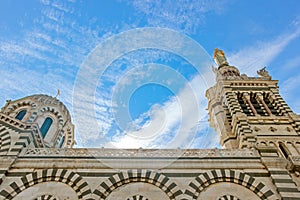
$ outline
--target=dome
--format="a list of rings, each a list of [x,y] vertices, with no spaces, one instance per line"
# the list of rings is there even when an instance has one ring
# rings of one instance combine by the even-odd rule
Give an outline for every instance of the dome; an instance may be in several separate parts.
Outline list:
[[[66,106],[60,101],[56,98],[48,95],[42,94],[37,94],[29,96],[23,98],[11,101],[12,100],[8,100],[6,104],[1,111],[5,114],[22,122],[28,124],[34,124],[38,125],[41,137],[43,138],[44,142],[47,147],[71,147],[75,144],[74,137],[74,126],[71,121],[71,117],[69,112]]]

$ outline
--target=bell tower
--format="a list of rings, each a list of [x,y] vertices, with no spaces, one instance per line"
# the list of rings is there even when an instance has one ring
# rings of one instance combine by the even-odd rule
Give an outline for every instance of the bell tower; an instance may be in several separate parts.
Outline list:
[[[207,90],[206,95],[209,101],[208,106],[211,126],[215,128],[219,135],[221,145],[228,149],[241,148],[258,148],[263,146],[267,147],[271,147],[277,150],[278,155],[286,158],[300,155],[300,116],[293,113],[279,93],[278,81],[273,79],[268,73],[265,67],[257,72],[258,77],[249,77],[243,73],[242,76],[237,68],[228,64],[224,52],[215,48],[214,55],[214,59],[218,67],[213,69],[216,76],[216,84]]]

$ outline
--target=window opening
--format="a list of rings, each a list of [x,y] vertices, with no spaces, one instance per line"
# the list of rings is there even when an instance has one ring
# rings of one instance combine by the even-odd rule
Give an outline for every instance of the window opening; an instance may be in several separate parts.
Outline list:
[[[44,139],[49,129],[53,122],[53,120],[49,117],[47,117],[44,122],[40,129],[40,131],[42,135],[42,136]]]
[[[21,121],[24,117],[25,116],[27,111],[25,110],[23,110],[19,112],[15,118]]]

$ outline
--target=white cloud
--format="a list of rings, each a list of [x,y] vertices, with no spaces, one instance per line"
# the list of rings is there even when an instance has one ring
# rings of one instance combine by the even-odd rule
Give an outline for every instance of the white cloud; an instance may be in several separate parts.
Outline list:
[[[201,147],[206,141],[204,135],[207,135],[208,131],[207,127],[208,123],[202,120],[207,120],[207,114],[205,110],[206,104],[206,98],[204,97],[204,93],[207,87],[200,76],[197,76],[185,85],[175,98],[173,98],[161,105],[154,105],[146,114],[142,115],[137,121],[145,121],[145,118],[151,117],[143,126],[138,129],[133,131],[129,129],[126,133],[113,138],[113,142],[106,144],[106,146],[110,147],[112,146],[120,148],[136,148],[140,147],[155,148],[178,148]],[[216,144],[216,137],[211,137],[212,141],[204,146],[211,147]],[[133,129],[140,126],[134,123]],[[202,144],[199,138],[203,139]],[[194,138],[197,142],[193,143]]]
[[[206,71],[202,67],[210,61],[209,56],[198,46],[190,40],[175,32],[164,29],[139,29],[132,31],[128,31],[110,39],[103,43],[90,54],[91,55],[82,66],[77,76],[76,84],[78,87],[75,92],[82,93],[82,97],[75,98],[80,101],[75,102],[75,107],[78,102],[81,108],[78,113],[82,117],[86,117],[80,113],[84,110],[91,113],[95,110],[92,101],[88,101],[86,105],[81,99],[86,95],[93,96],[99,92],[101,95],[96,96],[95,103],[102,99],[108,100],[104,106],[99,102],[100,109],[108,112],[96,111],[98,115],[98,119],[113,119],[113,121],[101,121],[99,126],[95,123],[91,123],[95,118],[90,114],[86,114],[89,119],[83,119],[84,122],[88,120],[90,126],[84,128],[88,131],[79,131],[80,137],[91,146],[95,146],[105,144],[103,140],[95,141],[95,136],[101,134],[107,141],[111,138],[115,141],[120,139],[119,144],[125,143],[121,139],[125,133],[132,136],[142,137],[147,141],[140,145],[154,146],[158,144],[150,144],[154,139],[148,139],[151,132],[150,138],[156,138],[161,141],[168,137],[168,142],[161,142],[162,146],[169,147],[185,146],[192,133],[194,133],[198,123],[200,110],[197,109],[199,101],[191,96],[197,96],[199,92],[204,96],[204,92],[199,91],[200,84],[191,84],[195,81],[185,85],[177,85],[180,76],[176,77],[174,74],[181,74],[181,72],[175,73],[171,66],[166,68],[170,69],[168,74],[160,67],[158,72],[147,72],[152,69],[149,67],[144,70],[129,70],[130,66],[124,70],[118,70],[123,66],[114,65],[115,69],[109,64],[118,58],[125,60],[129,58],[130,62],[125,62],[127,66],[131,64],[136,65],[148,65],[143,62],[152,61],[143,55],[142,58],[136,57],[133,61],[131,56],[126,53],[149,47],[156,49],[167,49],[180,55],[182,60],[186,59],[200,68],[194,71],[200,70]],[[143,85],[145,81],[164,84],[169,88],[170,79],[175,80],[175,89],[171,89],[180,99],[181,106],[176,105],[174,100],[166,103],[160,106],[155,106],[147,113],[143,117],[149,118],[151,115],[151,120],[140,119],[139,122],[148,122],[140,129],[133,132],[132,127],[128,128],[127,125],[132,121],[128,119],[128,109],[123,112],[118,113],[114,110],[125,108],[128,104],[128,98],[119,98],[123,101],[116,102],[112,97],[114,93],[118,94],[116,97],[132,96],[133,90],[129,91],[127,85],[132,82],[134,86]],[[182,90],[182,94],[178,94],[178,89],[184,87],[188,88],[189,84],[193,86],[193,91],[187,94],[187,89]],[[128,69],[134,77],[141,78],[136,80],[125,73]],[[126,90],[123,96],[116,92],[115,89]],[[176,128],[181,124],[181,129],[175,137],[171,134],[175,134]],[[111,81],[111,85],[103,84],[100,82],[107,79]],[[154,56],[153,61],[157,61],[157,53],[150,53],[150,57]],[[152,34],[155,32],[165,30],[164,35]],[[97,91],[96,84],[100,79],[98,85],[102,86],[101,90]],[[85,123],[76,123],[80,128],[86,125]],[[105,74],[112,67],[111,74]],[[109,128],[101,130],[102,126]],[[176,41],[175,44],[169,41]],[[104,76],[99,77],[103,72]],[[110,86],[117,84],[117,87]],[[210,80],[204,80],[208,83]],[[122,57],[125,53],[125,58]],[[187,83],[187,80],[182,81]],[[121,124],[121,127],[116,127]]]

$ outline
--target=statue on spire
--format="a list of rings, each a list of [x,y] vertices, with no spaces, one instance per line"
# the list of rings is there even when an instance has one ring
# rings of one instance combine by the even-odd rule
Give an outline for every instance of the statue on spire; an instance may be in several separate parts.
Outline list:
[[[217,64],[218,64],[219,68],[223,66],[228,65],[227,58],[226,60],[225,53],[223,51],[217,48],[215,48],[214,53],[214,59]]]

